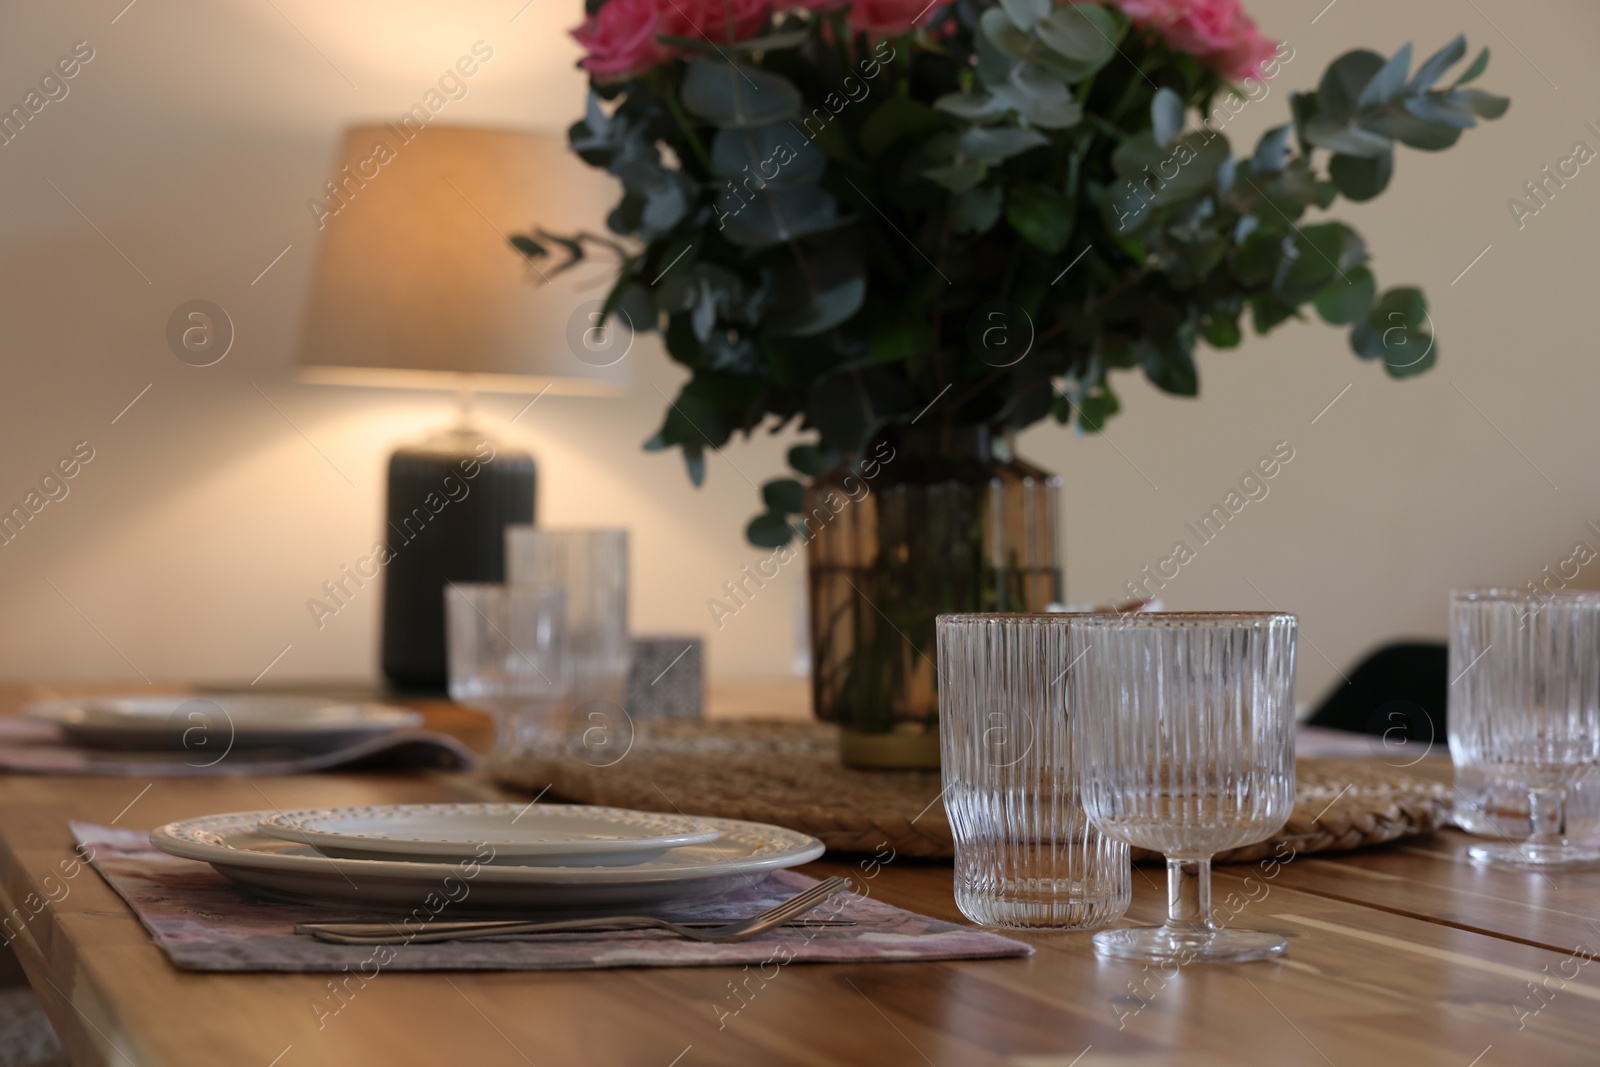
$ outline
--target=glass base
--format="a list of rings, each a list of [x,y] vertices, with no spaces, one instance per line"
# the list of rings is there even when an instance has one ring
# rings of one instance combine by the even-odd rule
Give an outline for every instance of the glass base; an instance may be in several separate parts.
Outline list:
[[[1600,866],[1600,848],[1575,846],[1568,844],[1541,844],[1526,841],[1511,843],[1474,845],[1467,851],[1470,859],[1498,867],[1526,870],[1540,870]]]
[[[1121,918],[1128,908],[1131,887],[1124,881],[1119,887],[1108,872],[1104,879],[1110,886],[1090,886],[1081,881],[1045,879],[1030,880],[1030,884],[1011,883],[978,887],[963,884],[957,879],[955,898],[959,910],[969,919],[984,926],[1017,929],[1089,930],[1106,926]]]
[[[1155,928],[1136,928],[1105,931],[1095,934],[1093,940],[1097,953],[1111,958],[1175,963],[1181,966],[1192,962],[1238,962],[1271,959],[1283,955],[1290,945],[1287,939],[1276,933],[1216,928],[1191,931],[1162,926]]]

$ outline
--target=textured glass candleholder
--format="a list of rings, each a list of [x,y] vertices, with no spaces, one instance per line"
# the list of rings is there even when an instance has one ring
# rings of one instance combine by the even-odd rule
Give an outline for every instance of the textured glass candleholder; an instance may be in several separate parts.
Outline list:
[[[1080,802],[1081,771],[1074,744],[1067,683],[1068,615],[957,614],[937,617],[941,761],[945,803],[955,840],[954,898],[963,914],[984,926],[1095,929],[1121,918],[1132,898],[1129,847],[1105,836],[1090,823]]]
[[[1600,773],[1600,593],[1562,592],[1537,599],[1521,590],[1476,589],[1454,591],[1451,599],[1449,724],[1450,748],[1459,775],[1527,792],[1530,828],[1526,839],[1473,846],[1470,857],[1499,866],[1528,869],[1600,865],[1600,848],[1570,843],[1568,793]]]

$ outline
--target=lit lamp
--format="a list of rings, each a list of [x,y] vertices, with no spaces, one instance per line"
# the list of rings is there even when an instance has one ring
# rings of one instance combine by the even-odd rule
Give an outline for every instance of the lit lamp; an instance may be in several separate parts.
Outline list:
[[[610,395],[617,393],[622,364],[582,340],[605,295],[604,281],[581,269],[540,276],[508,239],[541,223],[554,229],[601,231],[616,190],[573,157],[561,136],[505,130],[384,125],[349,129],[331,180],[311,206],[322,235],[298,363],[302,379],[325,384],[453,390],[460,398],[457,424],[393,452],[388,465],[382,668],[389,680],[406,688],[441,689],[446,680],[442,590],[448,581],[502,581],[504,526],[535,521],[534,458],[471,424],[471,396],[476,391]]]

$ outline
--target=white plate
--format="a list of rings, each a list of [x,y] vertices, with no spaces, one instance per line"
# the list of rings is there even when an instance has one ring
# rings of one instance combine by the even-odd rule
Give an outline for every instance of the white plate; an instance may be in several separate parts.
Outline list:
[[[426,862],[457,862],[482,857],[481,845],[493,847],[493,863],[515,864],[616,866],[635,864],[659,858],[667,849],[716,841],[720,832],[686,816],[591,806],[483,803],[394,805],[306,809],[274,813],[262,819],[258,829],[271,837],[310,845],[327,856]]]
[[[58,725],[69,742],[89,747],[133,751],[188,751],[198,756],[219,757],[233,748],[280,747],[312,752],[329,751],[378,734],[421,725],[420,713],[384,705],[330,701],[326,698],[242,693],[238,694],[184,694],[50,701],[28,706],[27,716]]]
[[[208,863],[226,877],[271,894],[348,911],[405,911],[425,907],[428,916],[447,910],[449,914],[613,914],[637,910],[657,911],[714,899],[739,886],[756,884],[773,871],[809,862],[823,855],[824,845],[813,837],[776,826],[712,817],[699,820],[720,833],[717,841],[672,849],[656,860],[628,867],[570,867],[428,863],[330,858],[303,844],[294,844],[260,833],[257,823],[272,812],[253,811],[203,817],[169,824],[151,832],[151,843],[163,852]]]

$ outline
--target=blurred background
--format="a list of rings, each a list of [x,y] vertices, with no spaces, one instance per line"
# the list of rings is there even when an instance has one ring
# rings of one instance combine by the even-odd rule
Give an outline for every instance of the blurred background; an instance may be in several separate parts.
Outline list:
[[[11,678],[249,681],[270,665],[274,682],[375,680],[381,592],[373,582],[319,621],[306,604],[382,536],[383,465],[392,447],[453,419],[451,394],[304,385],[293,374],[320,233],[306,201],[322,193],[347,125],[396,120],[480,41],[493,51],[436,121],[562,132],[582,111],[586,86],[568,30],[582,16],[578,0],[349,0],[73,0],[47,5],[9,0],[0,12],[0,105],[9,110],[82,41],[93,56],[0,152],[0,511],[20,504],[58,460],[86,441],[94,456],[0,553],[0,675]],[[1534,12],[1509,0],[1256,0],[1248,6],[1266,33],[1294,46],[1279,78],[1227,128],[1237,149],[1287,117],[1287,92],[1312,87],[1329,61],[1354,46],[1390,53],[1409,40],[1426,56],[1460,30],[1494,56],[1481,85],[1514,100],[1509,114],[1440,156],[1402,150],[1389,192],[1371,204],[1334,206],[1367,237],[1381,287],[1417,283],[1428,293],[1441,356],[1433,372],[1399,383],[1351,355],[1343,331],[1308,323],[1201,358],[1201,398],[1174,400],[1127,374],[1119,382],[1123,411],[1098,438],[1043,424],[1019,438],[1020,454],[1062,474],[1067,594],[1078,604],[1117,598],[1282,441],[1294,458],[1159,594],[1171,608],[1277,608],[1301,615],[1300,700],[1316,700],[1364,651],[1390,638],[1443,635],[1448,587],[1468,583],[1526,584],[1564,567],[1573,587],[1600,587],[1600,563],[1570,563],[1580,542],[1600,552],[1600,479],[1592,472],[1600,367],[1593,338],[1594,236],[1600,229],[1600,168],[1585,167],[1520,224],[1508,202],[1583,142],[1600,152],[1600,72],[1584,53],[1600,32],[1600,8],[1588,0],[1552,0]],[[704,634],[713,679],[791,675],[804,660],[803,564],[795,563],[719,629],[706,602],[763,553],[743,541],[762,481],[780,472],[792,435],[760,436],[710,458],[705,487],[693,489],[677,455],[641,451],[682,377],[648,334],[626,356],[629,380],[616,397],[486,395],[479,405],[484,425],[538,457],[541,525],[626,525],[633,533],[633,630]],[[223,308],[236,333],[225,359],[203,368],[175,359],[165,335],[174,308],[200,298]],[[564,349],[563,323],[529,347]],[[589,271],[603,296],[606,269]]]

